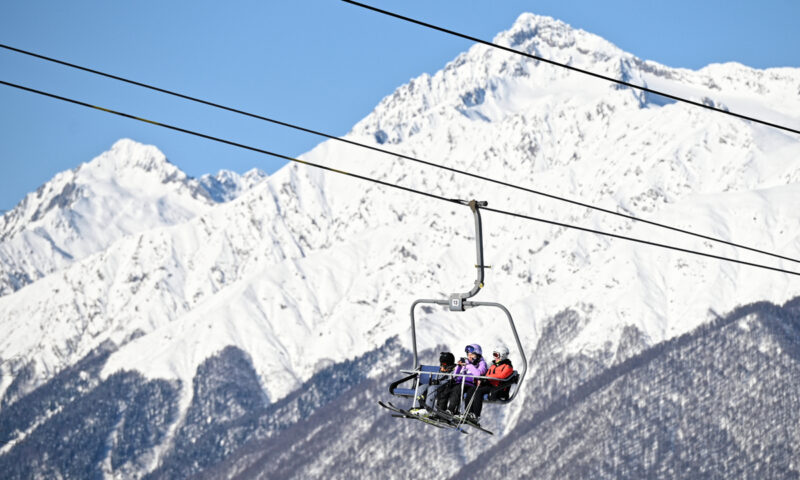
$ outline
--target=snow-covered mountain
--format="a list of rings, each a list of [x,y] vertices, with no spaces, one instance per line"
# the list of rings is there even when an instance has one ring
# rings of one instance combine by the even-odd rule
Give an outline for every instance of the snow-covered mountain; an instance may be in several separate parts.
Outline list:
[[[392,376],[369,379],[338,388],[338,397],[277,435],[266,434],[265,422],[247,421],[254,431],[245,442],[242,435],[222,437],[221,432],[208,432],[196,441],[207,447],[194,449],[195,456],[206,448],[217,453],[221,448],[207,448],[215,439],[241,444],[198,478],[264,479],[343,478],[366,476],[373,478],[548,478],[652,479],[745,477],[786,478],[798,476],[800,444],[797,404],[800,400],[800,320],[797,299],[784,306],[751,304],[689,333],[644,350],[609,368],[588,355],[574,355],[565,362],[553,362],[552,348],[558,350],[580,322],[579,316],[565,314],[548,326],[548,341],[539,343],[533,354],[540,368],[523,388],[530,394],[513,428],[491,437],[475,432],[466,436],[373,412],[368,407],[386,396],[385,388]],[[182,461],[167,460],[152,478],[176,478],[191,471],[188,452],[182,452]],[[508,424],[510,407],[490,407],[482,425],[493,430]]]
[[[146,146],[125,138],[115,143],[110,150],[70,171],[61,173],[29,195],[11,211],[3,216],[0,231],[0,296],[5,295],[88,256],[105,249],[120,238],[155,228],[182,223],[206,211],[214,204],[231,200],[267,176],[256,168],[242,176],[224,169],[215,176],[207,175],[198,180],[189,177],[172,163],[154,146]]]
[[[227,202],[236,198],[244,192],[252,188],[253,186],[262,181],[267,177],[266,173],[259,169],[254,168],[242,175],[229,170],[220,170],[216,175],[206,174],[200,177],[199,181],[204,188],[215,201],[219,203]]]
[[[258,171],[229,181],[224,174],[192,181],[150,148],[125,141],[91,163],[55,178],[46,194],[32,194],[5,218],[1,249],[8,294],[0,299],[0,394],[3,409],[110,342],[118,347],[109,352],[97,381],[108,381],[132,370],[150,382],[180,380],[178,412],[151,449],[153,469],[191,414],[195,393],[191,388],[204,361],[232,346],[243,351],[268,402],[281,402],[318,373],[382,347],[391,338],[408,339],[408,307],[415,298],[443,297],[473,284],[474,234],[470,210],[302,166],[288,165],[265,180]],[[432,76],[424,74],[399,88],[347,134],[349,139],[383,146],[402,153],[797,258],[800,253],[800,138],[772,129],[625,89],[477,44]],[[626,350],[616,348],[632,327],[650,345],[673,338],[738,305],[765,299],[779,304],[798,294],[795,280],[786,275],[488,213],[484,214],[485,258],[493,267],[477,300],[497,300],[510,306],[525,345],[537,345],[545,325],[567,308],[580,313],[580,329],[561,348],[564,354],[586,355],[610,364],[624,360]],[[757,70],[736,64],[712,65],[698,71],[675,69],[637,58],[598,37],[549,18],[526,14],[494,41],[583,68],[720,105],[733,111],[800,126],[800,68]],[[488,200],[493,207],[795,270],[796,264],[694,239],[338,143],[328,140],[304,155],[304,159],[453,198]],[[433,310],[422,312],[417,334],[422,348],[511,341],[502,319],[477,310],[458,315]],[[504,417],[502,429],[509,432],[519,419],[519,412]],[[115,226],[107,233],[83,226],[82,221]],[[141,163],[152,164],[157,174],[148,176]]]

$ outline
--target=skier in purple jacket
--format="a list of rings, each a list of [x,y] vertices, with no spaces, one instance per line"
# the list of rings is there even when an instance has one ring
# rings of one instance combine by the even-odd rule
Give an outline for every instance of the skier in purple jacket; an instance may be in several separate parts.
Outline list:
[[[462,383],[463,382],[465,392],[468,387],[475,387],[476,381],[472,376],[483,376],[488,372],[488,367],[482,356],[482,350],[479,344],[471,344],[464,349],[468,357],[460,359],[454,372],[456,375],[461,374],[466,376],[456,376],[446,385],[440,388],[437,398],[437,409],[445,412],[451,415],[458,414],[461,401]]]

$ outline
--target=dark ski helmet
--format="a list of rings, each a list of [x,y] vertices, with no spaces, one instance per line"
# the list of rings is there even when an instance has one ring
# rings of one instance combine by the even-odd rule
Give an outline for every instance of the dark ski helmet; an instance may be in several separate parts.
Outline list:
[[[453,366],[455,363],[455,358],[453,353],[449,352],[441,352],[440,354],[439,361],[440,365],[449,366]]]

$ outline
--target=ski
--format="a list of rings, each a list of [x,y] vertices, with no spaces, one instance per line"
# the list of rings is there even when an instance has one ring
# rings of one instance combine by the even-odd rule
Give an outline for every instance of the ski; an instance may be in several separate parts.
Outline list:
[[[390,411],[397,412],[391,416],[397,417],[413,419],[421,421],[424,423],[441,428],[452,428],[452,426],[444,422],[439,422],[417,415],[413,414],[407,410],[405,410],[395,406],[389,402],[385,403],[379,400],[379,405],[390,410]]]
[[[392,416],[418,420],[424,423],[440,428],[454,429],[464,434],[468,434],[468,432],[454,424],[447,422],[439,421],[418,415],[412,413],[407,410],[398,407],[389,402],[378,401],[379,405],[396,413]]]
[[[386,402],[389,407],[399,411],[403,411],[412,418],[419,420],[432,425],[438,426],[441,428],[449,428],[457,430],[465,435],[469,433],[459,425],[442,417],[436,419],[429,417],[425,417],[411,413],[393,405],[391,402]],[[434,411],[425,406],[424,407],[428,413],[434,413]]]
[[[407,416],[411,415],[409,411],[396,407],[390,403],[392,402],[385,403],[382,401],[378,401],[378,404],[384,408],[393,411],[402,415]]]
[[[454,416],[438,410],[434,410],[433,413],[441,418],[446,420],[455,426],[463,425],[467,425],[471,427],[484,432],[491,435],[494,433],[474,423],[468,421],[459,417]]]
[[[422,421],[424,423],[428,424],[437,428],[451,428],[449,424],[436,423],[432,421],[428,421],[420,417],[413,415],[393,414],[390,416],[397,418],[402,418]]]

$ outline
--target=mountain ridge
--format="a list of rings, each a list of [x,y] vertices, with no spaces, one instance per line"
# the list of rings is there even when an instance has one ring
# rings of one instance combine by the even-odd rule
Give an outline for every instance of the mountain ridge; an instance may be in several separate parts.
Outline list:
[[[499,58],[499,54],[481,46],[475,46],[435,75],[426,82],[413,81],[380,103],[376,111],[354,127],[353,137],[369,136],[372,129],[381,126],[373,120],[379,116],[392,119],[395,125],[403,124],[403,120],[397,117],[401,111],[415,112],[414,108],[408,109],[408,101],[421,95],[424,105],[427,89],[440,92],[450,105],[443,118],[447,120],[446,135],[450,137],[458,133],[460,137],[472,137],[473,141],[485,146],[484,156],[472,161],[470,167],[486,170],[504,155],[488,139],[493,133],[511,126],[511,131],[500,137],[502,142],[511,139],[519,133],[522,143],[512,140],[506,144],[505,152],[513,152],[511,158],[502,160],[508,171],[521,173],[532,164],[534,173],[543,183],[564,184],[563,179],[574,176],[569,170],[583,162],[583,158],[575,155],[579,148],[586,148],[590,128],[596,129],[594,137],[603,138],[613,129],[614,119],[623,108],[631,109],[634,116],[650,115],[660,119],[664,111],[676,105],[655,108],[643,107],[630,93],[609,89],[607,85],[600,87],[605,97],[598,102],[587,97],[569,101],[563,111],[567,119],[580,118],[586,125],[577,129],[573,120],[565,121],[548,113],[541,114],[537,111],[542,105],[552,110],[566,92],[556,91],[555,95],[527,97],[530,87],[516,85],[520,90],[513,90],[520,99],[517,106],[518,112],[510,116],[503,116],[487,124],[481,117],[492,120],[491,112],[503,106],[502,100],[489,89],[484,94],[479,104],[473,87],[473,96],[465,97],[459,88],[443,89],[448,83],[458,81],[472,86],[477,81],[484,85],[490,73],[498,75],[500,79],[507,79],[502,73],[511,71],[509,61],[521,68],[526,81],[535,80],[531,68],[536,63],[514,58]],[[224,227],[226,231],[234,232],[241,231],[243,226],[250,223],[245,230],[250,238],[225,247],[220,252],[233,259],[248,251],[263,259],[256,245],[266,240],[276,249],[285,250],[277,255],[265,253],[266,257],[281,261],[306,257],[312,250],[323,249],[342,242],[348,242],[347,237],[354,238],[376,226],[369,218],[379,219],[377,225],[389,224],[385,219],[406,217],[397,213],[404,207],[390,206],[381,199],[394,198],[386,192],[368,185],[353,186],[352,181],[333,177],[328,174],[298,169],[294,166],[287,166],[268,180],[260,190],[247,193],[230,208],[233,217],[237,208],[241,213],[243,204],[248,205],[245,215],[252,217],[237,223],[237,227]],[[623,175],[631,171],[633,177],[644,177],[649,175],[652,181],[637,181],[627,184],[628,192],[619,187],[612,190],[607,182],[599,189],[594,189],[594,198],[589,198],[602,205],[613,197],[626,199],[625,209],[634,214],[643,212],[648,214],[657,210],[692,191],[693,187],[681,186],[681,181],[696,182],[700,179],[715,178],[707,173],[695,173],[690,170],[693,158],[702,156],[702,150],[708,149],[709,141],[719,140],[719,145],[753,146],[755,138],[746,129],[726,119],[717,119],[722,131],[712,133],[712,139],[707,138],[709,134],[694,123],[700,135],[695,151],[682,146],[669,162],[670,168],[659,167],[657,162],[650,163],[658,168],[649,174],[643,169],[628,168]],[[425,187],[427,173],[409,176],[404,161],[393,161],[390,165],[388,171],[377,162],[365,163],[366,154],[344,155],[344,147],[326,141],[308,154],[308,158],[337,157],[347,166],[369,165],[370,173],[393,182],[410,180],[414,187]],[[501,200],[522,205],[534,205],[533,211],[553,212],[557,219],[573,221],[592,218],[593,226],[634,231],[631,227],[623,226],[604,219],[596,220],[582,212],[574,213],[575,209],[549,207],[545,210],[527,199],[518,204],[519,195],[502,192],[500,196]],[[202,217],[189,228],[181,227],[174,231],[186,231],[185,238],[220,237],[221,230],[213,225],[223,225],[230,220],[222,218],[227,214],[210,213]],[[212,293],[239,277],[240,267],[223,259],[224,264],[210,266],[207,287],[197,290]],[[425,149],[436,144],[454,149],[449,156],[457,158],[466,152],[463,142],[439,142],[442,133],[434,129],[427,137],[412,135],[406,139],[397,136],[397,141],[408,143],[415,138],[412,150]],[[167,289],[181,293],[183,300],[166,302],[175,305],[166,309],[169,317],[181,316],[198,303],[194,299],[201,298],[185,290],[197,288],[187,284],[182,286],[176,285]],[[577,141],[574,147],[560,145],[559,135],[546,136],[536,130],[532,125],[545,125],[551,130],[558,130],[568,137],[573,136]],[[727,175],[738,189],[749,189],[759,185],[738,172],[729,170]],[[642,139],[630,142],[627,148],[634,152],[653,143],[660,137],[644,131]],[[144,272],[154,267],[142,264],[134,267],[124,278],[132,279],[134,283],[142,283]],[[153,232],[158,238],[147,240],[152,244],[163,244],[162,250],[169,251],[173,249],[173,241],[167,238],[170,234]],[[531,283],[538,285],[547,285],[552,281],[547,274],[534,281],[530,268],[524,268],[516,274],[531,279]],[[574,268],[587,263],[591,250],[585,245],[579,247]],[[369,206],[362,203],[358,196],[373,192],[379,196]],[[168,272],[175,268],[173,259],[162,256],[160,268],[166,268]],[[519,253],[514,260],[504,265],[511,273],[515,263],[524,262],[525,256]],[[257,204],[264,198],[274,199],[274,206],[265,210]],[[684,108],[679,108],[678,112],[670,112],[680,118],[685,115],[696,120],[696,116]],[[469,232],[469,219],[458,218],[459,229]],[[524,41],[532,48],[540,41],[538,35],[532,35]],[[473,184],[464,183],[467,187],[465,193],[476,196],[479,192]],[[485,113],[476,116],[464,115],[467,110],[484,109]],[[444,184],[440,184],[437,177],[433,177],[434,188],[446,193]],[[675,142],[680,139],[673,132],[672,137],[661,138],[659,142]],[[252,224],[262,222],[265,217],[272,225],[266,229],[264,225],[253,228]],[[455,233],[451,228],[439,226],[438,230],[442,235]],[[294,266],[288,265],[287,275],[302,275]],[[188,267],[191,255],[180,254],[184,259],[177,263]],[[564,28],[559,27],[558,35],[575,36],[574,32],[563,32]],[[598,37],[582,33],[591,42],[601,42]],[[511,94],[510,87],[497,88],[495,92],[504,91],[506,96]],[[495,124],[498,126],[485,133],[472,134]],[[401,200],[400,204],[413,205],[421,205],[416,200],[406,201]],[[98,304],[97,299],[90,298],[77,303]],[[596,175],[608,179],[609,174],[601,168]],[[576,238],[572,233],[558,232],[559,237]],[[562,44],[571,49],[578,47],[575,42],[569,41]],[[190,248],[197,248],[198,243],[194,240],[184,243]],[[605,42],[606,48],[615,49],[612,53],[622,55],[621,51]],[[586,190],[580,183],[572,182],[578,192]],[[128,241],[128,249],[132,251],[139,249],[132,241]],[[754,159],[739,154],[740,161],[747,160],[751,165]],[[790,175],[795,175],[800,169],[796,161]],[[393,106],[399,98],[403,99],[402,110],[396,110],[401,105]],[[429,172],[424,169],[413,167],[410,172]],[[152,329],[140,321],[136,328]],[[608,65],[616,63],[603,57],[601,62]],[[654,333],[653,328],[643,328],[651,337]],[[541,253],[546,255],[553,249],[552,244]],[[220,239],[223,242],[231,242],[224,233]],[[529,105],[537,109],[528,117]],[[100,305],[99,315],[104,316],[105,307]],[[381,307],[398,311],[392,304]],[[256,267],[254,263],[252,268],[260,269],[271,268],[264,265]],[[433,118],[429,110],[423,110],[429,119]],[[304,216],[311,217],[311,225],[307,224]],[[557,268],[557,263],[552,263],[547,270]],[[473,72],[479,72],[480,78],[476,81]],[[499,189],[485,190],[492,193],[500,193]],[[270,239],[270,231],[280,234]],[[135,293],[140,287],[131,286],[131,291]],[[329,191],[337,192],[336,196],[327,196]],[[604,242],[599,244],[606,249],[610,244]],[[444,283],[457,284],[455,278]],[[568,177],[558,171],[567,169]],[[589,99],[589,108],[581,105]],[[424,243],[433,244],[430,238],[426,238]],[[76,318],[82,318],[85,314],[78,312]],[[550,312],[555,311],[561,306],[553,306]],[[529,175],[522,175],[519,180],[525,180]],[[595,120],[587,120],[592,112]],[[768,176],[775,178],[779,170]],[[306,369],[304,375],[308,375],[312,370]],[[315,314],[309,311],[302,317]],[[510,79],[518,78],[511,72]],[[114,277],[114,273],[109,270],[108,275]],[[451,276],[445,273],[444,281]],[[414,112],[412,117],[422,117]],[[758,155],[757,151],[746,155]],[[642,191],[643,185],[651,185]],[[552,43],[545,39],[544,45]],[[662,172],[673,172],[665,176]],[[393,334],[402,333],[394,329]],[[533,136],[526,132],[535,131]],[[431,236],[424,233],[422,238]],[[120,252],[119,255],[131,257]],[[155,286],[163,284],[156,281]],[[684,120],[672,120],[679,123]],[[765,178],[759,178],[761,184]],[[135,253],[132,258],[139,258]],[[255,310],[263,310],[262,306]],[[374,342],[381,341],[377,337]],[[385,264],[391,263],[384,259]],[[793,151],[789,145],[789,152]]]
[[[129,139],[120,139],[107,151],[69,171],[61,172],[24,198],[15,208],[4,215],[0,231],[0,296],[11,293],[92,254],[106,249],[118,239],[154,228],[182,223],[206,211],[215,204],[230,201],[254,186],[267,175],[255,168],[243,176],[222,170],[215,176],[207,175],[198,180],[190,177],[172,163],[154,146],[140,144]]]
[[[102,380],[134,368],[141,379],[180,381],[180,419],[192,401],[191,385],[199,364],[231,344],[245,352],[270,401],[279,402],[323,369],[371,352],[390,338],[408,339],[407,308],[416,297],[444,297],[474,281],[474,224],[468,209],[435,203],[325,172],[288,165],[266,178],[256,178],[251,187],[225,203],[213,203],[213,177],[205,177],[203,210],[189,218],[128,235],[0,299],[0,329],[9,333],[0,342],[0,395],[19,399],[108,340],[119,345],[101,371]],[[386,145],[403,152],[637,215],[794,256],[800,253],[800,214],[786,205],[800,195],[800,148],[795,140],[766,128],[596,82],[477,45],[433,75],[423,75],[398,88],[348,133],[347,139]],[[559,349],[588,366],[609,361],[609,351],[620,355],[676,337],[715,317],[709,310],[730,311],[740,304],[763,300],[780,303],[798,294],[782,276],[678,253],[660,251],[561,228],[508,219],[484,214],[485,259],[493,265],[479,300],[499,300],[513,311],[524,345],[536,345],[547,332],[547,322],[569,308],[578,312],[580,328]],[[327,140],[301,158],[452,198],[490,200],[490,206],[754,261],[761,257],[489,185]],[[755,98],[798,121],[799,101],[782,95],[800,81],[800,69],[772,74],[725,65],[710,88],[706,74],[641,61],[596,36],[559,27],[540,39],[543,28],[510,30],[527,49],[654,84],[677,77],[688,82],[687,92],[710,91],[731,110],[751,104]],[[461,319],[471,330],[456,329],[446,311],[430,310],[419,317],[418,338],[426,347],[507,341],[494,318],[466,311]],[[520,418],[517,409],[500,426],[509,432]]]

